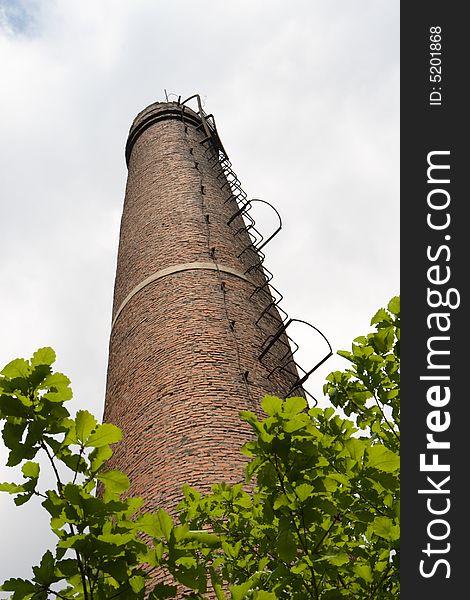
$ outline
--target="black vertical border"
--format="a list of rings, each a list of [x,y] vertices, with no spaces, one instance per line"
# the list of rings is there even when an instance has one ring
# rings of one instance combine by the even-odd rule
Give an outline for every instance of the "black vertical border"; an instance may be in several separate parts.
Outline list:
[[[464,3],[425,0],[416,2],[401,2],[400,9],[400,113],[401,249],[402,346],[401,363],[402,385],[402,426],[401,475],[402,503],[401,536],[401,600],[457,598],[470,597],[466,580],[468,551],[465,543],[470,536],[470,460],[470,394],[467,383],[470,373],[470,316],[468,312],[468,280],[470,276],[470,239],[468,209],[470,198],[465,184],[470,169],[466,138],[470,133],[466,96],[470,34],[470,26],[464,16]],[[450,282],[439,286],[444,295],[446,288],[456,288],[460,295],[460,307],[453,309],[443,307],[435,309],[450,314],[451,326],[448,333],[450,352],[441,362],[450,362],[450,383],[451,399],[441,410],[450,412],[451,423],[448,430],[435,435],[436,439],[450,441],[450,449],[439,451],[439,462],[450,464],[450,472],[423,473],[419,467],[419,455],[426,451],[427,415],[433,408],[427,403],[426,392],[431,383],[419,379],[427,373],[427,342],[432,333],[427,324],[427,316],[434,310],[427,305],[427,287],[436,287],[428,282],[427,270],[435,263],[450,267]],[[450,150],[450,184],[446,188],[452,197],[449,209],[451,223],[446,231],[433,231],[426,223],[428,209],[427,154],[436,150]],[[430,27],[440,27],[442,31],[441,56],[442,82],[430,82]],[[429,522],[439,518],[446,519],[450,526],[450,535],[441,541],[431,540],[428,535]],[[431,489],[426,476],[432,476],[438,485],[449,474],[451,480],[441,489],[449,489],[449,494],[418,494],[418,489]],[[441,245],[448,245],[451,255],[447,261],[447,251],[443,250],[438,261],[430,262],[426,255],[428,245],[435,250]],[[442,89],[442,106],[429,106],[429,96],[433,86]],[[431,515],[427,507],[428,496],[436,509],[445,508],[447,496],[452,504],[445,515]],[[436,535],[445,535],[445,525],[434,524],[431,530]],[[425,578],[419,572],[420,560],[425,560],[424,570],[434,575]],[[423,552],[429,542],[434,552],[429,557]],[[439,559],[448,560],[450,575],[446,563],[436,564]]]

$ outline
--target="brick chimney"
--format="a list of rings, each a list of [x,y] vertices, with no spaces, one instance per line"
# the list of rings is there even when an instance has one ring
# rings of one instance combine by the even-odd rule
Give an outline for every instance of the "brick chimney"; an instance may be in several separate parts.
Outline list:
[[[147,107],[133,121],[126,147],[128,177],[121,226],[114,295],[104,420],[122,427],[125,439],[115,447],[112,465],[127,472],[132,482],[131,493],[145,498],[148,510],[163,507],[172,511],[179,500],[184,482],[205,491],[215,482],[242,482],[245,459],[238,449],[251,437],[251,429],[238,418],[241,410],[259,411],[260,399],[267,394],[285,397],[298,380],[279,313],[272,300],[260,257],[248,232],[237,187],[213,120],[200,107],[194,111],[182,102],[158,102]],[[301,387],[289,395],[303,395]]]

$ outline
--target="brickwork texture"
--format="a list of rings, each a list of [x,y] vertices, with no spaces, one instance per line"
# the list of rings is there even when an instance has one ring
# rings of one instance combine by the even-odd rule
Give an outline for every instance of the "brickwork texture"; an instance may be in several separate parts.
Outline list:
[[[145,498],[147,509],[155,510],[162,506],[172,513],[181,496],[181,489],[185,482],[205,492],[216,482],[242,482],[245,459],[239,449],[251,436],[251,429],[238,418],[241,410],[259,411],[260,400],[266,393],[285,397],[297,375],[276,368],[286,354],[286,339],[282,334],[261,362],[259,356],[266,339],[278,330],[281,318],[273,308],[256,324],[271,297],[265,292],[252,293],[266,282],[262,271],[249,269],[259,259],[253,249],[242,252],[250,243],[241,215],[228,224],[238,207],[217,158],[217,150],[213,140],[208,140],[197,113],[171,102],[153,104],[137,116],[130,130],[128,146],[128,178],[122,218],[115,285],[104,419],[123,428],[123,441],[116,445],[111,466],[125,470],[132,483],[130,493]]]

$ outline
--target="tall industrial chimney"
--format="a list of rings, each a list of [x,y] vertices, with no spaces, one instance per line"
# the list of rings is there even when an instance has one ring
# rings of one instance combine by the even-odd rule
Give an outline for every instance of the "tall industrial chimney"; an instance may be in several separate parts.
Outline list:
[[[198,95],[196,110],[189,108],[187,101],[154,103],[138,114],[131,127],[126,147],[128,178],[122,218],[115,285],[104,420],[122,427],[124,438],[115,448],[112,465],[127,472],[132,482],[131,493],[145,498],[148,510],[163,507],[172,512],[181,497],[181,488],[185,482],[205,492],[216,482],[242,482],[245,461],[239,447],[252,436],[249,426],[239,419],[240,410],[258,411],[263,395],[304,395],[294,362],[282,318],[273,299],[253,231],[253,222],[246,214],[248,201],[231,167],[212,118],[204,113]]]

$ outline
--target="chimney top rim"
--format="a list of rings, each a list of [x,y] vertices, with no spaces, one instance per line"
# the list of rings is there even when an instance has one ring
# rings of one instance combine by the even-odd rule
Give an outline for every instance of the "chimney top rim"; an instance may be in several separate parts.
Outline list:
[[[201,118],[195,111],[180,103],[176,102],[156,102],[149,105],[136,116],[130,128],[125,149],[126,163],[129,164],[129,162],[133,146],[142,133],[151,126],[161,121],[168,120],[176,120],[183,121],[197,127],[202,124]]]

